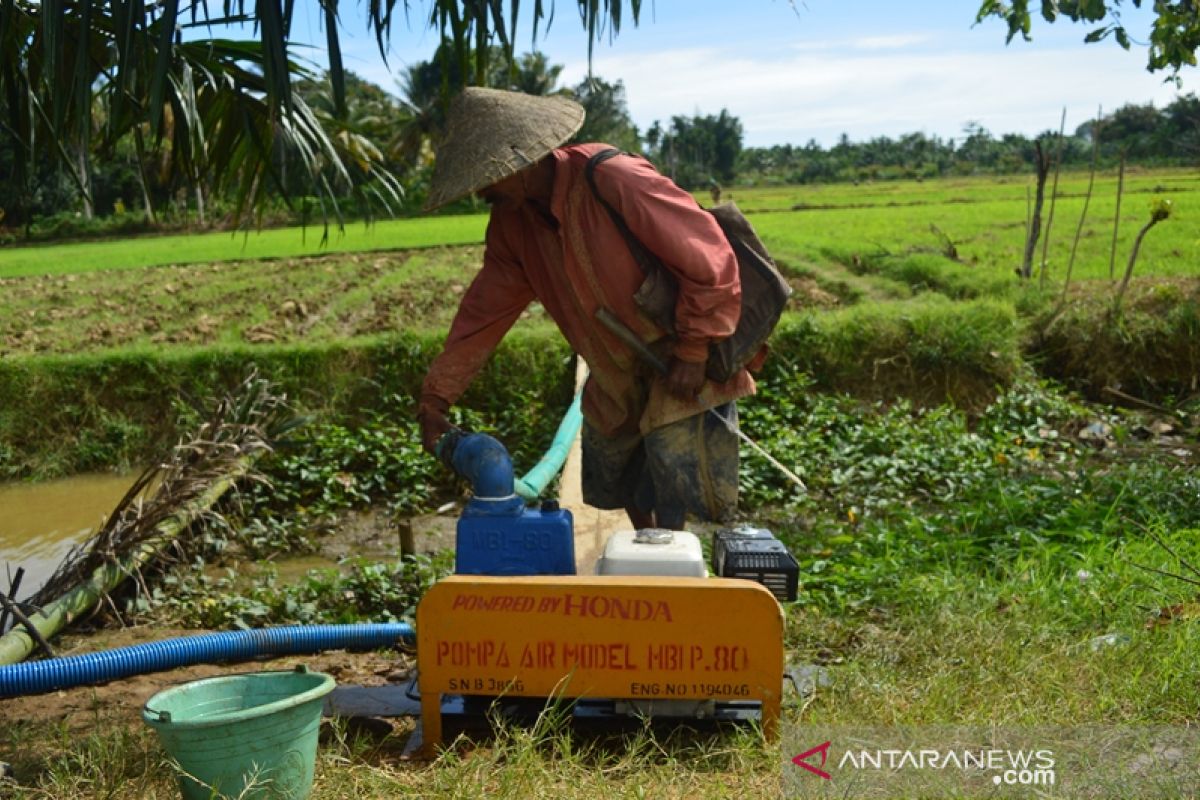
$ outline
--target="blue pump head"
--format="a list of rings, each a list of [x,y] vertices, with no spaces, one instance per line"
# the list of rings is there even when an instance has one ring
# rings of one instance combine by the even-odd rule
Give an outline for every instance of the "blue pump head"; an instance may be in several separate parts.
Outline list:
[[[511,457],[502,443],[487,434],[465,432],[458,428],[451,428],[439,441],[436,449],[438,457],[446,467],[470,482],[476,499],[483,500],[502,500],[514,497],[514,475]]]
[[[436,450],[438,457],[445,466],[471,483],[473,495],[465,507],[457,525],[455,571],[464,574],[507,575],[574,574],[573,522],[570,512],[559,508],[557,502],[546,502],[538,509],[527,508],[523,499],[516,494],[512,462],[506,448],[493,437],[452,428],[439,441]]]

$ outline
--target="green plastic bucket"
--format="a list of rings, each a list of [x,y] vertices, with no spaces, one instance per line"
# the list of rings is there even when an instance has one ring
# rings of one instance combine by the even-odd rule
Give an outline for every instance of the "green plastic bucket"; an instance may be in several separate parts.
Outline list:
[[[273,800],[303,800],[309,796],[312,786],[323,698],[336,686],[333,677],[299,667],[294,671],[260,672],[197,680],[158,692],[143,707],[143,720],[156,730],[166,751],[178,764],[180,789],[185,800],[211,800],[215,798],[269,798]]]

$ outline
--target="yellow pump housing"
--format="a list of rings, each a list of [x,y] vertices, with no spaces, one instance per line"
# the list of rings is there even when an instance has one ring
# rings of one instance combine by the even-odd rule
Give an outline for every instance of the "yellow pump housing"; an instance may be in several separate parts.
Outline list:
[[[769,737],[777,735],[784,664],[782,610],[772,593],[757,583],[735,579],[645,576],[559,576],[501,577],[453,575],[433,585],[417,608],[417,650],[424,744],[432,756],[442,739],[441,699],[443,694],[576,698],[611,698],[625,700],[758,700],[761,704],[761,722]]]

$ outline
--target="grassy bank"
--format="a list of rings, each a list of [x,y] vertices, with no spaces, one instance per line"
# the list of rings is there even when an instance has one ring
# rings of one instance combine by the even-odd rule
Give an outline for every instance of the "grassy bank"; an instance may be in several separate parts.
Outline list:
[[[816,391],[849,392],[865,402],[907,400],[930,408],[945,402],[976,413],[1022,375],[1049,374],[1100,399],[1113,400],[1109,387],[1149,402],[1175,404],[1196,395],[1200,358],[1200,284],[1189,281],[1175,284],[1136,284],[1119,317],[1112,317],[1111,289],[1101,284],[1083,285],[1061,311],[1049,296],[1032,294],[1011,300],[986,297],[954,301],[936,290],[886,302],[858,302],[837,309],[788,312],[772,340],[772,353],[762,377],[769,381],[808,375]],[[143,463],[173,441],[194,414],[194,403],[234,386],[253,367],[280,384],[299,409],[351,424],[374,411],[408,419],[429,361],[439,351],[444,333],[435,326],[403,334],[381,334],[313,343],[304,340],[260,345],[231,339],[206,346],[144,344],[77,354],[23,356],[0,361],[0,477],[50,476]],[[480,422],[506,428],[521,408],[538,443],[569,399],[570,355],[560,336],[535,308],[515,329],[462,403],[480,416]],[[515,440],[529,440],[513,427]]]
[[[373,410],[409,417],[430,359],[439,351],[444,333],[431,331],[307,344],[254,345],[236,342],[205,347],[130,347],[79,355],[34,356],[0,361],[0,398],[9,398],[0,410],[0,477],[49,476],[142,463],[173,441],[194,412],[190,403],[232,387],[253,367],[278,384],[301,409],[352,422]],[[922,298],[900,304],[858,307],[826,315],[795,314],[788,317],[775,337],[767,374],[810,373],[825,390],[853,391],[866,398],[890,399],[907,397],[922,403],[950,401],[969,408],[981,407],[1020,372],[1017,329],[1012,307],[992,301],[958,304],[935,298]],[[461,402],[488,423],[512,430],[517,442],[528,440],[513,423],[519,413],[529,423],[535,444],[569,404],[571,363],[565,344],[553,327],[534,316],[518,325]]]
[[[1030,320],[1027,352],[1042,373],[1074,382],[1098,397],[1113,388],[1141,397],[1172,403],[1200,396],[1200,282],[1192,280],[1133,284],[1118,310],[1115,306],[1115,292],[1106,286],[1084,285],[1071,292],[1065,304],[1048,307]]]
[[[861,304],[845,309],[816,314],[793,315],[785,319],[772,340],[772,355],[764,374],[768,379],[802,372],[812,376],[821,390],[848,392],[867,400],[912,400],[922,404],[952,403],[965,408],[981,408],[1021,372],[1017,318],[1011,304],[988,300],[957,304],[940,297],[927,297],[889,303]]]
[[[409,418],[428,364],[440,348],[443,334],[402,334],[322,344],[259,346],[235,345],[206,348],[133,348],[96,354],[3,360],[0,370],[0,475],[11,477],[60,475],[121,465],[132,467],[152,459],[194,423],[206,399],[234,389],[252,368],[278,385],[299,412],[354,423],[376,409]],[[464,405],[486,415],[492,424],[528,430],[532,448],[553,426],[571,399],[573,374],[567,349],[557,333],[536,324],[526,331],[516,331],[501,347],[464,398]]]

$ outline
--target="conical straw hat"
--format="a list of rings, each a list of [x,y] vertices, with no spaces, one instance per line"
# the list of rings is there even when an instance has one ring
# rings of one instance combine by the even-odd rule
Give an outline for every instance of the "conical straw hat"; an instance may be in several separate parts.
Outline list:
[[[430,211],[468,195],[512,175],[533,164],[571,138],[582,126],[585,113],[581,105],[562,96],[541,96],[477,87],[467,87],[452,101],[448,112],[445,137],[437,150],[435,166],[425,210]]]

